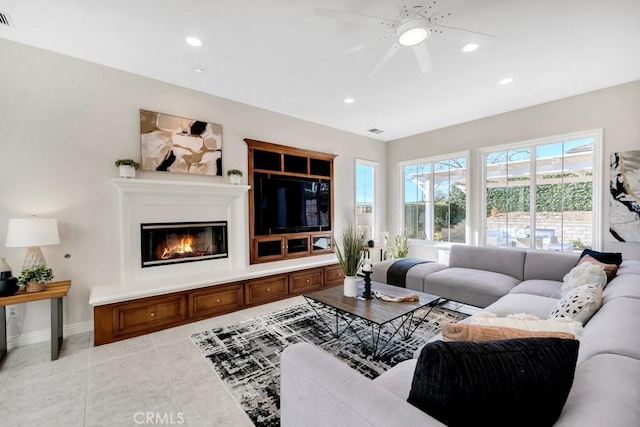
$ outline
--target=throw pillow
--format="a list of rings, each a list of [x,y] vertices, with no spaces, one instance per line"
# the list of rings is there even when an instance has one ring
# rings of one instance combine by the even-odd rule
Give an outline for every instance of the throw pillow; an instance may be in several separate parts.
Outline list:
[[[586,256],[581,257],[578,263],[578,265],[582,263],[589,262],[598,265],[602,266],[604,270],[607,277],[607,283],[611,281],[616,275],[618,270],[618,265],[614,264],[607,264],[601,262],[589,255],[584,255]]]
[[[572,319],[567,318],[545,319],[540,319],[535,316],[523,313],[509,315],[505,317],[499,317],[495,314],[487,311],[482,311],[477,313],[471,318],[471,322],[475,324],[488,326],[507,327],[524,330],[533,331],[542,331],[565,332],[573,334],[576,337],[581,337],[583,330],[582,323]]]
[[[519,338],[507,340],[480,342],[463,341],[451,342],[435,341],[424,346],[416,365],[408,402],[450,427],[479,425],[502,426],[551,426],[560,415],[573,381],[579,345],[579,341],[556,338]],[[524,415],[515,419],[514,414]]]
[[[573,289],[560,299],[549,315],[549,319],[558,318],[571,318],[584,324],[599,310],[602,305],[602,293],[603,289],[600,284],[587,284]]]
[[[584,249],[579,258],[581,258],[587,255],[591,256],[597,260],[603,263],[608,264],[614,264],[618,266],[622,263],[622,253],[614,253],[600,252],[589,249]]]
[[[568,339],[575,339],[574,335],[567,332],[543,331],[531,331],[520,329],[506,327],[486,326],[463,323],[453,323],[447,322],[442,325],[441,331],[442,335],[442,340],[446,342],[455,341],[475,341],[480,342],[494,340],[499,340],[515,338],[540,337],[554,337]]]
[[[562,285],[560,290],[562,296],[563,296],[572,289],[587,284],[592,284],[596,283],[601,285],[603,288],[607,283],[607,277],[603,267],[592,263],[585,262],[578,265],[571,269],[571,271],[564,276]]]

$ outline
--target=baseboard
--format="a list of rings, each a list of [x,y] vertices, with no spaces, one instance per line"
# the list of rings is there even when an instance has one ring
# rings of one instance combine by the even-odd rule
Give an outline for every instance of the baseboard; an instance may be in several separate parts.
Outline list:
[[[9,349],[51,340],[51,329],[43,329],[45,330],[36,331],[7,338],[7,348]],[[88,321],[65,325],[63,327],[63,332],[64,336],[68,336],[86,332],[91,332],[93,329],[93,321]]]

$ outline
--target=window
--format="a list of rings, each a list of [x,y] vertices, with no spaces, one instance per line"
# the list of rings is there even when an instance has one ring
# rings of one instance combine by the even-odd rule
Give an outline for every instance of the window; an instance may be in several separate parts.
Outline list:
[[[356,159],[356,164],[355,168],[356,174],[355,178],[356,204],[356,224],[359,231],[364,235],[365,240],[376,239],[376,222],[375,207],[376,173],[377,163]]]
[[[467,172],[468,154],[464,153],[445,158],[420,160],[401,164],[404,187],[403,220],[403,226],[409,238],[448,242],[466,243],[467,178]]]
[[[593,207],[598,205],[596,196],[601,192],[593,188],[596,182],[594,166],[600,147],[600,132],[591,132],[519,144],[501,149],[484,151],[484,210],[483,221],[485,226],[484,241],[486,245],[532,248],[555,251],[570,252],[593,247],[597,228]]]

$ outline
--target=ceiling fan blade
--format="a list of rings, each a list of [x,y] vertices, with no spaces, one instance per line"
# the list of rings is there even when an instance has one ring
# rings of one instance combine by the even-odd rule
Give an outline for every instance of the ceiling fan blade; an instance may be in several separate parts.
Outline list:
[[[368,16],[345,11],[325,8],[317,7],[313,10],[315,15],[348,20],[348,21],[358,23],[385,25],[389,26],[391,28],[395,28],[397,22],[383,18]]]
[[[420,67],[422,73],[428,73],[432,68],[432,64],[427,45],[424,42],[417,45],[413,46],[413,50]]]
[[[462,16],[488,7],[498,3],[503,2],[507,0],[469,0],[455,6],[432,13],[428,18],[433,24],[441,24],[452,18]]]
[[[497,36],[465,29],[443,25],[432,25],[430,28],[432,36],[456,40],[466,43],[472,43],[470,42],[486,45],[498,38]]]
[[[398,43],[394,42],[393,44],[384,54],[377,62],[374,66],[369,72],[366,77],[368,78],[373,76],[390,60],[392,56],[396,53],[400,46]]]

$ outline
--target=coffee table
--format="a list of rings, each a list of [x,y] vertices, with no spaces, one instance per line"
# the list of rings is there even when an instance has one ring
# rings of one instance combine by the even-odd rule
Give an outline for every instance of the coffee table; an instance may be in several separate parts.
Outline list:
[[[377,282],[371,282],[371,288],[391,297],[398,297],[410,294],[415,294],[419,295],[419,301],[403,302],[390,302],[377,299],[366,300],[360,297],[344,297],[342,285],[302,295],[335,338],[339,338],[345,331],[349,330],[356,336],[363,346],[376,359],[391,352],[389,346],[398,334],[404,341],[410,338],[418,327],[427,317],[433,308],[443,301],[441,297]],[[356,321],[363,321],[371,330],[371,344],[367,344],[352,325]],[[381,331],[385,328],[391,328],[393,335],[386,341],[381,341]],[[426,312],[417,322],[413,322],[414,316],[417,310],[425,307],[429,308]],[[323,315],[327,313],[335,316],[335,327],[330,326]],[[359,295],[362,294],[363,283],[359,283]],[[344,326],[340,331],[340,319]]]

